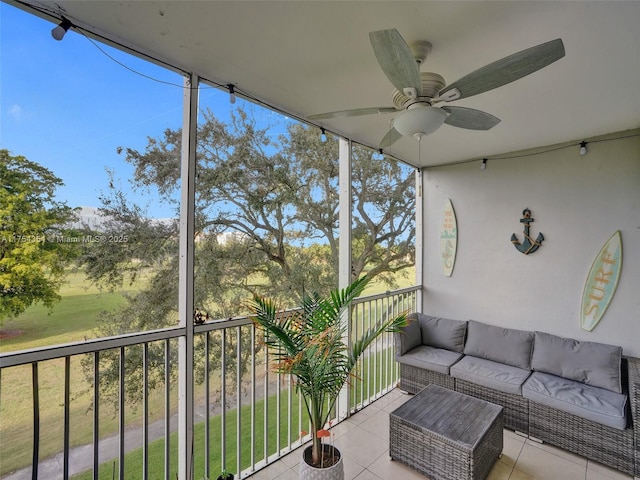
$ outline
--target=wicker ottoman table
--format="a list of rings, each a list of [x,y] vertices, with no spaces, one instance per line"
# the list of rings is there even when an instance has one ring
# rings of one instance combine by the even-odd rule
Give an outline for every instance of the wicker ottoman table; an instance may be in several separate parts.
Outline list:
[[[390,414],[390,445],[389,452],[391,459],[400,461],[428,476],[432,480],[484,480],[501,454],[503,446],[503,407],[435,385],[430,385]]]

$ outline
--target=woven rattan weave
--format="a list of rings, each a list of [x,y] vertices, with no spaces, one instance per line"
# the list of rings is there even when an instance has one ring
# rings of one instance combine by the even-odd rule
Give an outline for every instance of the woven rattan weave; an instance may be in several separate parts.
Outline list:
[[[453,390],[455,385],[454,378],[448,375],[435,372],[421,368],[400,363],[400,382],[399,386],[401,390],[414,394],[419,392],[430,384],[435,384]]]
[[[482,399],[486,401],[500,405],[504,407],[504,424],[506,428],[521,432],[527,434],[529,430],[529,401],[520,395],[506,393],[486,387],[462,380],[456,378],[455,387],[456,391]]]
[[[529,405],[530,419],[530,435],[561,448],[614,468],[619,471],[632,475],[634,474],[633,444],[633,430],[627,429],[623,431],[610,427],[531,401]]]
[[[628,365],[629,389],[630,404],[632,413],[632,422],[636,422],[633,426],[634,438],[634,454],[635,470],[634,474],[636,478],[640,478],[640,359],[628,357],[627,359]]]
[[[414,397],[390,414],[390,444],[389,453],[392,459],[400,461],[428,476],[432,480],[484,480],[501,454],[503,446],[503,407],[435,385],[430,385]]]

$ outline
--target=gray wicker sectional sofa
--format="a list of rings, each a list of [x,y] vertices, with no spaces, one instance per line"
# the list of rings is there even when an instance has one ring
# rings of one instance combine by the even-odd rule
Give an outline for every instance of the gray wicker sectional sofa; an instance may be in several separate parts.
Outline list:
[[[623,356],[621,347],[591,342],[583,342],[544,333],[503,328],[471,320],[463,321],[432,317],[419,313],[409,315],[408,325],[395,335],[396,358],[400,366],[400,389],[415,394],[432,383],[504,406],[505,427],[583,456],[640,479],[640,359]]]

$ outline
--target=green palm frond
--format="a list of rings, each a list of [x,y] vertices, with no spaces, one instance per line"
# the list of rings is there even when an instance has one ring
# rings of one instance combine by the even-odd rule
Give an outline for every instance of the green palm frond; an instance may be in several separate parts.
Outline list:
[[[352,301],[361,295],[369,281],[365,275],[344,289],[335,289],[327,298],[314,294],[304,294],[300,310],[279,312],[273,301],[255,296],[250,306],[254,314],[254,321],[260,330],[264,332],[264,341],[271,351],[275,370],[280,373],[292,374],[295,378],[295,388],[301,393],[312,424],[314,458],[319,454],[320,444],[317,433],[326,423],[342,388],[348,380],[358,360],[373,341],[385,332],[395,332],[406,323],[406,315],[402,314],[379,323],[367,331],[349,347],[343,341],[348,330],[341,317]]]
[[[364,352],[381,334],[386,332],[390,333],[399,332],[401,328],[407,324],[406,313],[403,313],[386,321],[379,322],[373,327],[364,332],[360,338],[352,343],[351,350],[349,353],[349,365],[353,367]]]

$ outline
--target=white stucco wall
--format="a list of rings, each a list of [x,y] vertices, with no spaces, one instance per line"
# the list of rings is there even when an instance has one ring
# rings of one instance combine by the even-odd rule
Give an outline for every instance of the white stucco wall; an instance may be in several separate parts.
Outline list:
[[[621,345],[625,354],[640,357],[640,136],[640,129],[591,139],[586,156],[580,156],[576,145],[565,148],[561,145],[501,156],[505,157],[553,149],[557,150],[514,159],[489,160],[486,170],[480,170],[480,161],[454,166],[433,168],[424,170],[424,226],[425,242],[423,311],[428,314],[457,319],[473,319],[497,325],[528,330],[538,330],[576,339]],[[579,311],[585,280],[594,259],[604,244],[617,229],[621,231],[623,247],[623,266],[618,289],[604,317],[592,332],[583,331],[579,324]],[[439,227],[442,209],[448,197],[452,200],[458,222],[458,246],[456,263],[452,277],[443,276],[439,255]],[[541,248],[528,256],[516,251],[510,240],[512,232],[522,241],[522,209],[529,207],[535,222],[531,226],[532,237],[542,232],[545,238]],[[626,135],[637,135],[631,138],[607,140]]]

